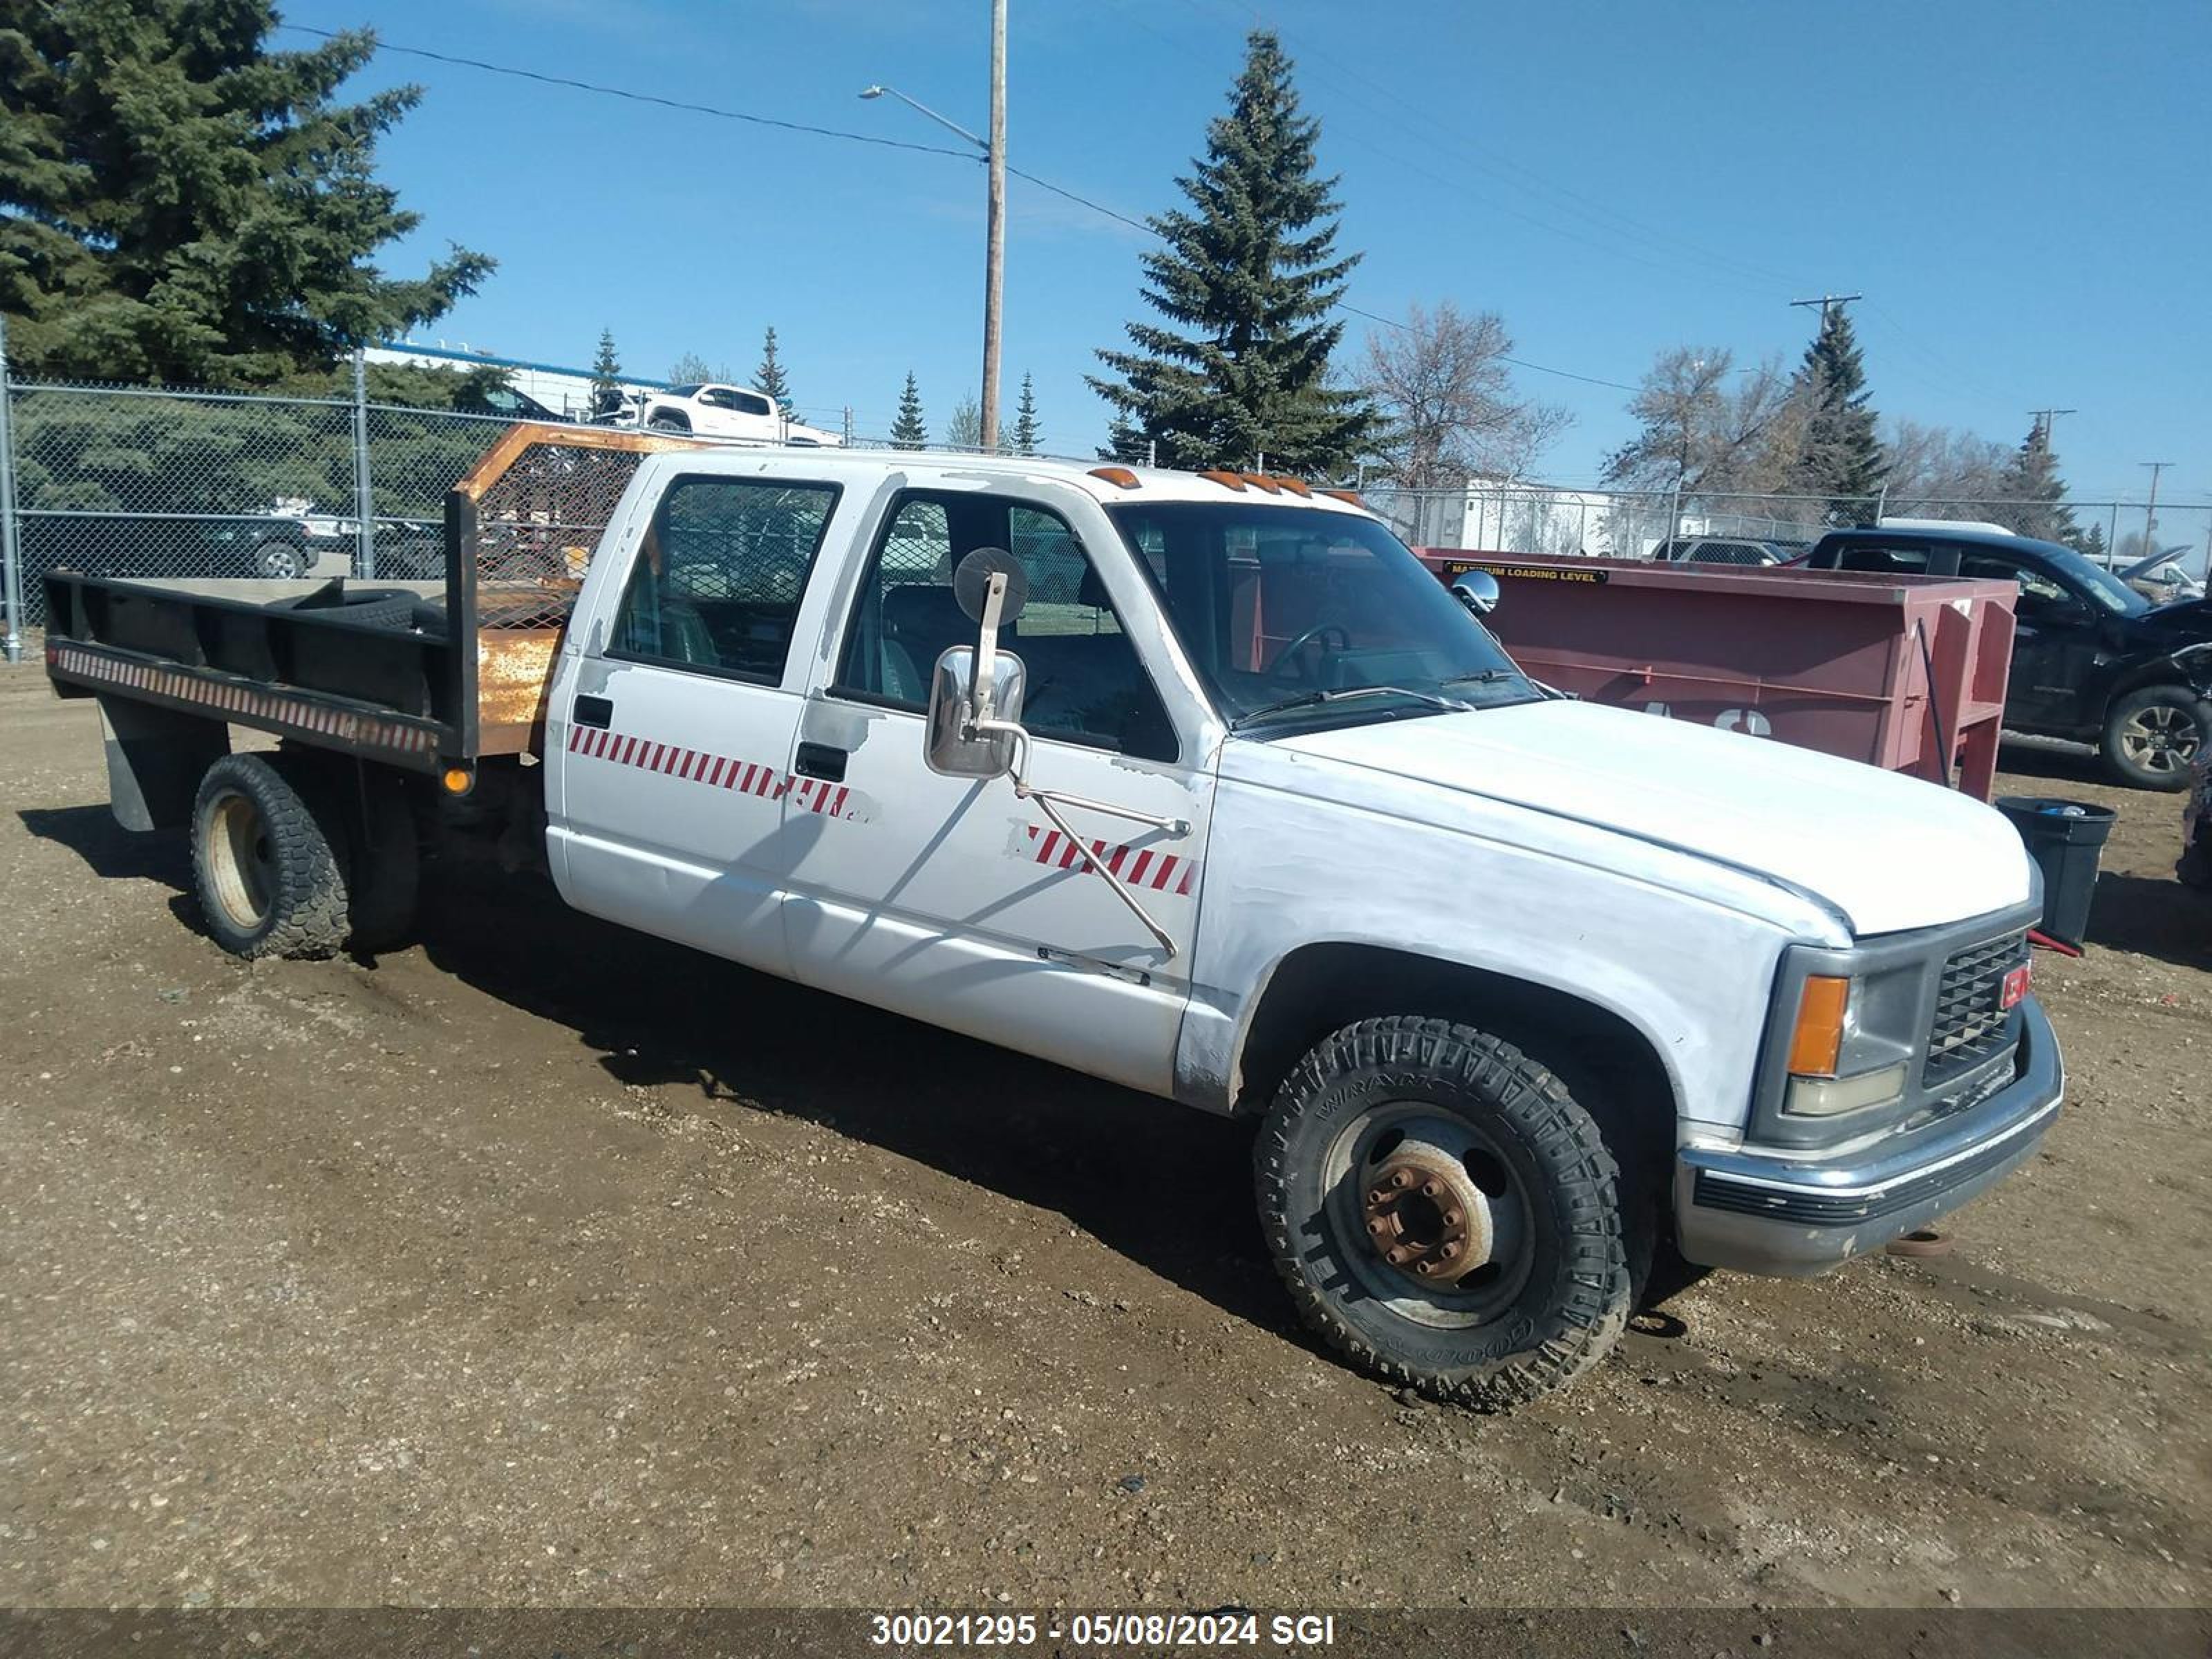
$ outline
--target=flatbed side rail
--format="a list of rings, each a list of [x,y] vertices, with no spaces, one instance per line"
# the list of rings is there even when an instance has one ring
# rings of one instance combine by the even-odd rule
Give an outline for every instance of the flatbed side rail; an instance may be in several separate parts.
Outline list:
[[[474,649],[455,650],[447,638],[350,622],[329,611],[290,611],[149,586],[125,580],[53,572],[44,578],[49,621],[46,654],[48,676],[61,696],[118,696],[263,731],[310,744],[434,774],[449,761],[470,761],[473,704],[453,701],[459,688],[474,678]],[[453,666],[456,656],[468,660],[465,675]]]

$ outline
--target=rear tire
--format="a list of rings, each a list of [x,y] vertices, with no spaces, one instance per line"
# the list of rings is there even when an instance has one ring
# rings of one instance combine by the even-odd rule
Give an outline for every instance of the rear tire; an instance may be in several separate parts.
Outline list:
[[[2142,687],[2115,700],[2108,712],[2100,748],[2106,767],[2120,783],[2139,788],[2175,793],[2188,787],[2192,757],[2212,743],[2212,705],[2185,684],[2164,684]]]
[[[203,777],[191,818],[191,850],[195,889],[210,932],[222,948],[241,957],[283,957],[313,959],[333,956],[345,942],[349,927],[343,832],[328,809],[318,812],[314,790],[300,787],[298,769],[256,754],[233,754],[218,760]]]
[[[1401,1017],[1365,1021],[1331,1034],[1299,1063],[1278,1094],[1255,1150],[1261,1222],[1278,1269],[1307,1324],[1363,1369],[1439,1398],[1492,1410],[1524,1403],[1572,1381],[1600,1361],[1619,1340],[1633,1303],[1615,1163],[1596,1124],[1553,1073],[1495,1036],[1440,1019]]]

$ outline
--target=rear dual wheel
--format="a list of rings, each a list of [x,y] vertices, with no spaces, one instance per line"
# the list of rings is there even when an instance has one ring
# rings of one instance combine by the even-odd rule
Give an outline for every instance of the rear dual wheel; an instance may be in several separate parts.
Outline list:
[[[1332,1034],[1304,1059],[1281,1089],[1255,1152],[1260,1212],[1274,1262],[1307,1323],[1341,1353],[1376,1374],[1440,1398],[1492,1409],[1522,1403],[1571,1381],[1601,1360],[1620,1338],[1633,1301],[1616,1164],[1595,1121],[1551,1072],[1496,1036],[1441,1019],[1404,1017],[1366,1021]]]
[[[191,854],[196,890],[209,931],[224,949],[241,957],[326,958],[345,947],[373,951],[396,942],[411,925],[417,879],[417,848],[406,800],[395,781],[372,775],[363,799],[349,800],[349,776],[316,757],[233,754],[218,760],[203,777],[191,821]]]

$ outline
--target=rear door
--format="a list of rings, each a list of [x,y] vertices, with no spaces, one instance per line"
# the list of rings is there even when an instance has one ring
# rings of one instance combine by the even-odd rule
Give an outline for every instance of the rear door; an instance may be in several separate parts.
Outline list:
[[[795,975],[809,982],[1152,1091],[1167,1092],[1188,978],[1213,786],[1188,685],[1164,666],[1164,633],[1143,578],[1097,507],[995,478],[976,487],[908,489],[891,499],[838,607],[839,624],[823,645],[826,694],[810,707],[800,736],[799,769],[823,775],[861,823],[852,835],[809,824],[798,839],[788,920]],[[925,719],[931,669],[941,650],[977,635],[951,589],[951,573],[965,553],[981,547],[1009,548],[1030,574],[1028,606],[1000,641],[1027,672],[1028,774],[1042,787],[1176,822],[1164,830],[1074,803],[1060,805],[1075,841],[1006,780],[941,776],[925,763]],[[1172,941],[1164,948],[1089,861],[1112,870]]]
[[[624,532],[625,579],[593,615],[577,617],[582,647],[557,676],[548,720],[548,848],[562,894],[575,908],[773,971],[788,972],[781,909],[790,857],[786,810],[829,809],[829,796],[789,770],[801,699],[791,648],[804,595],[841,497],[836,483],[702,472],[673,476],[647,518]]]

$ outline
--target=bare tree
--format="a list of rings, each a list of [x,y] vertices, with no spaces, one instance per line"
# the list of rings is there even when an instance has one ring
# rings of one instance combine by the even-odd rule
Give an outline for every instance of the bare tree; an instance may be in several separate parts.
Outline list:
[[[1882,440],[1890,461],[1884,511],[1893,515],[1998,517],[1986,506],[1978,505],[1972,513],[1944,510],[1962,502],[1980,502],[2018,494],[2013,449],[1972,433],[1899,418],[1890,423]]]
[[[1776,358],[1740,371],[1727,349],[1683,347],[1662,353],[1629,405],[1643,430],[1607,459],[1605,482],[1651,490],[1680,490],[1685,495],[1775,494],[1785,489],[1803,443],[1808,410]]]
[[[1431,312],[1417,304],[1409,307],[1404,328],[1371,331],[1366,342],[1368,388],[1391,422],[1382,452],[1395,481],[1409,489],[1429,489],[1462,484],[1472,474],[1516,478],[1572,423],[1568,410],[1516,396],[1508,362],[1513,343],[1497,313],[1466,315],[1447,300]]]

